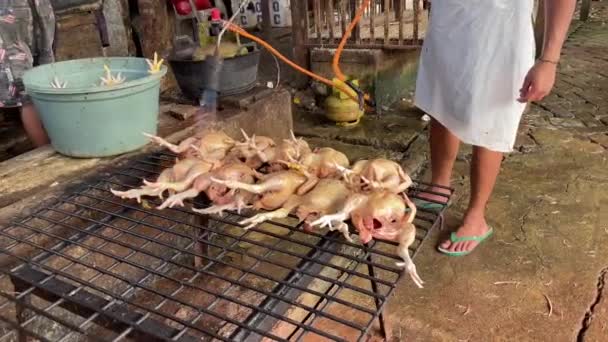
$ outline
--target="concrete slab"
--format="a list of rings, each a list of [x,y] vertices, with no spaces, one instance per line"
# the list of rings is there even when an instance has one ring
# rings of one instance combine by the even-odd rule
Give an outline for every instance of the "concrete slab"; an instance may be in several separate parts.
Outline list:
[[[607,222],[608,216],[600,209],[608,205],[606,189],[601,189],[597,184],[608,182],[608,175],[601,171],[608,166],[606,155],[598,152],[598,146],[589,142],[574,140],[567,144],[563,143],[564,134],[537,134],[546,147],[539,153],[514,155],[507,159],[492,201],[488,209],[488,215],[497,232],[495,236],[473,254],[463,259],[446,257],[436,252],[433,244],[425,247],[416,260],[419,272],[427,285],[424,290],[417,290],[408,282],[399,287],[393,301],[389,303],[389,311],[395,322],[394,330],[404,340],[433,340],[442,341],[465,340],[495,340],[498,336],[502,340],[546,340],[548,331],[555,340],[571,340],[576,338],[589,303],[595,299],[598,273],[605,265],[606,251],[600,247],[608,243],[608,234],[599,222]],[[467,187],[455,182],[460,196],[453,205],[447,218],[447,228],[457,228],[468,201]],[[466,162],[458,161],[454,179],[466,178],[468,166]],[[435,244],[440,237],[436,236],[430,240]]]
[[[421,131],[423,131],[427,124],[421,120],[410,117],[404,115],[392,114],[383,115],[378,117],[374,116],[364,116],[358,125],[351,127],[341,127],[325,118],[322,114],[318,113],[299,111],[294,111],[294,127],[296,134],[306,137],[313,137],[339,141],[351,144],[366,146],[405,152]]]

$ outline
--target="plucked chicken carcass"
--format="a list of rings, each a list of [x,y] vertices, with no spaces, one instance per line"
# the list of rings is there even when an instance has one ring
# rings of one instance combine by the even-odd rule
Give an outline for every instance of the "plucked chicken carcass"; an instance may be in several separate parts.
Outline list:
[[[223,185],[230,189],[237,190],[243,190],[258,195],[252,204],[254,209],[273,210],[279,209],[308,179],[298,171],[288,170],[264,175],[260,175],[261,179],[259,183],[255,184],[249,184],[242,182],[230,180],[224,180],[212,177],[212,181],[218,184]]]
[[[209,200],[215,205],[223,208],[213,208],[216,209],[230,210],[235,209],[239,211],[247,206],[252,199],[253,195],[244,191],[239,190],[232,192],[224,186],[212,182],[212,178],[237,181],[249,184],[253,184],[256,178],[257,172],[241,162],[234,162],[225,165],[215,170],[201,175],[197,177],[190,188],[183,192],[175,194],[168,198],[158,209],[172,208],[177,205],[184,206],[184,200],[195,197],[204,192]],[[200,212],[199,209],[194,211]]]
[[[213,170],[219,164],[196,158],[185,159],[188,160],[196,160],[192,163],[188,163],[189,167],[184,166],[181,161],[176,163],[175,168],[185,169],[185,173],[182,169],[179,174],[184,176],[177,177],[173,180],[169,181],[158,181],[152,182],[144,180],[144,186],[151,188],[155,188],[159,189],[163,192],[167,190],[171,191],[173,193],[179,193],[187,190],[199,176],[203,175]]]
[[[403,196],[387,191],[380,190],[369,193],[352,193],[347,200],[342,208],[336,212],[322,217],[312,223],[313,226],[327,227],[334,228],[343,225],[350,218],[358,232],[362,243],[368,243],[373,238],[398,242],[397,252],[404,262],[397,263],[397,267],[404,267],[416,285],[421,288],[423,283],[409,254],[408,249],[415,240],[416,229],[413,223],[416,213],[416,207],[407,196]],[[411,208],[410,212],[406,214],[406,207]]]
[[[296,138],[292,130],[290,139],[285,139],[275,147],[271,157],[268,161],[269,165],[267,169],[269,173],[287,169],[288,164],[285,161],[298,161],[303,156],[312,152],[312,151],[307,142],[301,138]]]
[[[412,180],[398,163],[387,159],[360,160],[356,162],[351,169],[338,166],[343,175],[345,180],[354,188],[362,191],[383,190],[387,190],[396,193],[404,193],[412,184]]]
[[[188,138],[182,141],[179,145],[171,144],[161,137],[145,134],[147,136],[154,142],[161,146],[168,148],[172,152],[180,155],[183,157],[190,157],[195,156],[206,160],[215,162],[223,159],[234,146],[237,143],[225,133],[221,131],[211,130],[207,130],[193,137]]]
[[[346,155],[343,153],[334,149],[325,147],[316,149],[313,152],[304,154],[299,160],[292,159],[284,162],[289,168],[297,170],[303,174],[307,180],[305,184],[298,189],[298,194],[303,195],[312,189],[320,179],[331,178],[339,178],[341,174],[339,169],[348,167],[350,163]]]
[[[294,194],[293,193],[281,208],[267,213],[263,213],[244,220],[239,223],[246,225],[245,230],[269,220],[283,218],[287,217],[290,213],[294,212],[300,221],[304,223],[305,230],[309,230],[313,227],[309,224],[322,216],[339,211],[344,205],[350,194],[350,191],[345,183],[339,180],[331,179],[322,179],[318,183],[312,190],[302,196]],[[351,240],[347,224],[343,223],[331,228],[340,230],[348,241],[353,241]]]
[[[250,138],[244,130],[241,130],[245,140],[244,142],[237,142],[234,146],[228,153],[225,160],[237,160],[242,162],[254,169],[258,169],[263,165],[273,158],[275,147],[276,145],[272,138],[254,135]]]
[[[211,164],[200,160],[196,158],[187,158],[182,160],[176,160],[176,164],[172,167],[164,170],[158,177],[155,182],[151,182],[144,180],[144,184],[141,188],[124,191],[118,191],[110,189],[113,194],[124,199],[137,199],[138,203],[141,203],[141,196],[148,196],[163,198],[163,193],[169,189],[162,186],[158,186],[158,184],[173,184],[178,183],[186,179],[189,174],[192,175],[210,168]]]

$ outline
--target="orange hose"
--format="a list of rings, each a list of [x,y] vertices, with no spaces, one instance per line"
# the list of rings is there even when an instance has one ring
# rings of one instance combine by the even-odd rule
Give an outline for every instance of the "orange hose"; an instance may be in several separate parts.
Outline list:
[[[363,0],[361,5],[352,21],[349,25],[344,34],[340,42],[333,59],[332,65],[333,71],[337,78],[343,82],[347,81],[347,78],[342,72],[339,66],[339,62],[343,51],[347,41],[355,27],[361,19],[364,14],[365,10],[370,4],[371,0]]]
[[[330,80],[325,78],[310,71],[300,66],[293,62],[283,55],[268,43],[261,39],[249,33],[240,27],[234,24],[229,24],[228,29],[245,37],[251,40],[256,42],[261,45],[293,68],[307,75],[312,78],[317,80],[331,87],[335,87],[344,93],[352,99],[357,102],[360,100],[357,97],[352,95],[353,90],[348,87],[336,84]]]

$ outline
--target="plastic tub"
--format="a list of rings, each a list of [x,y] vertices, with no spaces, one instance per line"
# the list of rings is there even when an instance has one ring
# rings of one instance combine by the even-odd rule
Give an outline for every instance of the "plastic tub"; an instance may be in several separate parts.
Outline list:
[[[50,138],[52,146],[59,152],[67,156],[88,158],[112,156],[135,150],[147,144],[148,140],[142,133],[156,134],[159,110],[160,79],[168,72],[164,65],[159,73],[149,74],[147,61],[142,58],[120,57],[111,58],[92,58],[73,60],[38,66],[26,72],[23,79],[26,90],[31,97],[40,114],[41,120]],[[109,66],[114,76],[120,72],[126,79],[124,83],[113,86],[100,86],[100,77],[105,75],[104,64]],[[67,81],[67,87],[60,89],[53,88],[50,84],[56,76],[61,81]]]

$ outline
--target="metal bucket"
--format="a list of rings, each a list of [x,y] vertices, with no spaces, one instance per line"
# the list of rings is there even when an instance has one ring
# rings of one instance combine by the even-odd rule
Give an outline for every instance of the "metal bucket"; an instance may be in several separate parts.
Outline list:
[[[159,110],[160,81],[168,69],[164,65],[159,73],[149,75],[146,60],[142,58],[115,57],[80,59],[38,66],[26,72],[23,79],[26,89],[40,114],[41,120],[51,140],[52,146],[60,153],[74,157],[102,157],[116,155],[135,150],[147,144],[148,140],[142,133],[156,134]],[[108,65],[115,76],[119,72],[127,79],[124,83],[113,86],[100,86],[100,77],[104,75],[104,64]],[[67,88],[57,89],[49,86],[55,77],[67,82]]]
[[[229,96],[245,92],[253,89],[257,81],[258,68],[260,57],[260,51],[251,47],[249,53],[245,55],[228,58],[223,61],[223,65],[220,76],[220,89],[219,96]],[[170,59],[169,63],[182,94],[192,100],[198,100],[206,87],[205,80],[207,81],[208,65],[205,61],[201,61]]]

